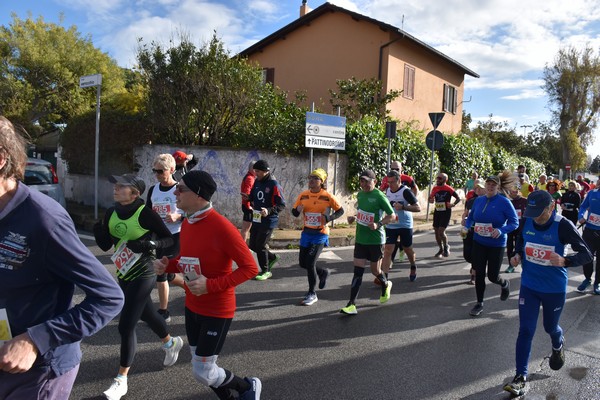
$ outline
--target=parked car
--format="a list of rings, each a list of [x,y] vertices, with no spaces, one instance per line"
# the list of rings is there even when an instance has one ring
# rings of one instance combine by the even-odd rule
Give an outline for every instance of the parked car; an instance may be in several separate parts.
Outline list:
[[[31,188],[39,191],[49,196],[57,201],[66,209],[66,203],[63,190],[59,184],[57,175],[54,166],[49,162],[45,160],[34,158],[28,158],[28,159],[25,171],[24,183]]]

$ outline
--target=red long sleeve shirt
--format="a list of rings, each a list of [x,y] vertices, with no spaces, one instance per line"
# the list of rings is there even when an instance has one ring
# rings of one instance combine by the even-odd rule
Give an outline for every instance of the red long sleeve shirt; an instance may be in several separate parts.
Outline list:
[[[182,224],[180,236],[180,256],[170,261],[166,272],[181,272],[178,267],[179,257],[193,257],[198,258],[200,262],[201,274],[207,278],[207,294],[195,296],[186,288],[185,306],[195,313],[205,316],[221,318],[233,318],[236,307],[235,287],[240,284],[256,276],[258,272],[258,267],[248,247],[238,231],[232,223],[212,208],[200,217],[198,221],[192,224],[186,219]],[[237,263],[237,269],[232,270],[232,262]]]

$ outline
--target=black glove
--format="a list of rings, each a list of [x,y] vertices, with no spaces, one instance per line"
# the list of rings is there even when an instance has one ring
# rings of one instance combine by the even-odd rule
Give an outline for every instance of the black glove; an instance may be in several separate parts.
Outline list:
[[[134,240],[132,241],[128,241],[126,246],[132,251],[135,253],[144,253],[149,252],[152,250],[156,249],[156,244],[154,241],[148,240]]]

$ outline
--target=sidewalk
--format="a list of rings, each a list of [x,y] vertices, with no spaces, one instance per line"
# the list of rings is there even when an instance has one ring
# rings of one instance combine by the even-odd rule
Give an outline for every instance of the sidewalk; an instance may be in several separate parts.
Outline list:
[[[97,220],[94,217],[94,207],[79,204],[71,202],[67,202],[67,209],[77,228],[89,232],[93,232],[93,226]],[[330,247],[350,246],[354,244],[356,227],[355,224],[347,225],[343,216],[340,221],[335,221],[334,227],[330,231]],[[288,248],[297,248],[299,243],[301,233],[301,229],[289,229],[275,229],[271,240],[269,244],[271,248],[281,249]],[[427,222],[424,214],[420,214],[414,218],[414,225],[413,232],[416,233],[432,230],[433,217],[431,214]],[[451,225],[460,223],[460,219],[464,209],[462,202],[452,211]],[[106,209],[98,209],[98,219],[101,219],[105,213]]]

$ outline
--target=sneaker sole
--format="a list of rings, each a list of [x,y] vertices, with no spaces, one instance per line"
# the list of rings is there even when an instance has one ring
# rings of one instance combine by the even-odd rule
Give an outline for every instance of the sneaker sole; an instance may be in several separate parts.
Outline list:
[[[525,392],[524,390],[515,390],[511,387],[509,385],[505,385],[507,386],[504,386],[503,390],[510,393],[514,396],[522,396],[526,393]]]
[[[388,285],[386,289],[386,295],[380,297],[380,303],[383,304],[387,302],[391,297],[391,291],[393,284],[392,282],[388,280]]]
[[[345,315],[357,315],[357,311],[352,312],[348,312],[342,309],[339,312]]]

